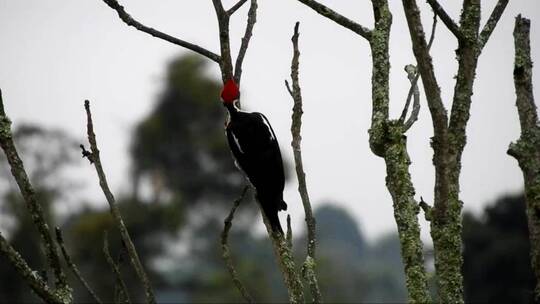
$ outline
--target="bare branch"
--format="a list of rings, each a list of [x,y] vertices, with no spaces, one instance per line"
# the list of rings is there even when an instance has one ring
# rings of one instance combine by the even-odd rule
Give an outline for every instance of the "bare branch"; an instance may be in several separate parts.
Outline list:
[[[233,6],[228,10],[227,9],[227,13],[230,17],[231,16],[249,0],[240,0]]]
[[[509,0],[499,0],[493,10],[487,22],[481,32],[479,38],[480,49],[482,49],[485,45],[489,39],[499,20],[504,12]]]
[[[102,167],[95,135],[93,128],[93,125],[90,108],[90,104],[87,99],[85,102],[85,107],[87,118],[87,129],[89,144],[90,142],[91,154],[87,156],[94,164],[99,180],[100,185],[105,196],[109,204],[111,213],[115,223],[119,230],[121,238],[126,245],[126,248],[132,265],[145,290],[146,299],[148,303],[155,303],[155,299],[153,291],[148,278],[127,229],[125,225],[114,197],[109,188],[104,171]]]
[[[311,206],[308,192],[305,174],[303,167],[301,148],[301,128],[302,122],[301,118],[303,113],[301,90],[299,82],[299,60],[300,54],[298,45],[299,33],[299,22],[295,22],[294,33],[292,37],[293,51],[293,56],[291,66],[292,92],[286,81],[287,88],[291,94],[294,102],[292,118],[291,131],[293,139],[291,145],[293,149],[297,177],[299,186],[298,188],[302,201],[306,218],[307,228],[307,256],[306,261],[310,260],[309,266],[313,266],[305,273],[310,275],[305,277],[310,285],[310,289],[314,303],[322,303],[322,297],[314,270],[315,264],[316,242],[316,225]]]
[[[408,65],[404,68],[408,75],[409,81],[411,82],[411,86],[409,90],[405,105],[400,118],[399,121],[404,122],[412,98],[414,96],[413,109],[409,118],[404,124],[405,131],[407,131],[414,123],[418,118],[419,113],[420,109],[420,99],[418,87],[417,82],[420,76],[418,72],[416,67],[412,65]],[[429,51],[434,41],[436,29],[437,21],[437,16],[435,13],[433,17],[432,28],[430,38],[427,47]]]
[[[447,13],[444,9],[438,2],[437,0],[427,0],[428,3],[432,8],[434,12],[443,22],[446,26],[459,40],[463,39],[463,35],[461,29]]]
[[[39,203],[34,189],[30,183],[22,161],[14,144],[12,136],[11,123],[4,110],[2,95],[0,90],[0,145],[5,154],[11,169],[11,172],[16,182],[24,200],[33,222],[37,229],[43,242],[46,254],[47,262],[54,272],[55,276],[55,286],[61,293],[68,293],[69,287],[67,283],[66,277],[62,270],[59,255],[56,249],[56,245],[50,233],[48,225],[46,222],[45,215]]]
[[[123,6],[119,4],[116,0],[103,0],[106,4],[117,12],[121,20],[129,26],[131,26],[154,37],[162,39],[176,45],[186,48],[204,56],[219,64],[221,60],[220,56],[210,51],[195,44],[190,43],[162,32],[150,27],[146,26],[142,24],[136,20],[129,14],[125,10]]]
[[[289,247],[290,250],[292,250],[293,244],[293,240],[292,231],[290,214],[288,214],[287,217],[287,226],[286,237],[287,243]]]
[[[243,61],[252,35],[254,25],[255,25],[256,21],[257,7],[257,0],[251,0],[250,8],[248,12],[248,16],[247,23],[244,36],[243,36],[240,49],[236,60],[235,67],[234,76],[235,80],[239,85],[241,78]]]
[[[50,290],[42,278],[39,276],[37,271],[33,271],[21,256],[8,242],[0,233],[0,252],[8,259],[10,263],[29,286],[44,302],[51,303],[65,304],[65,301],[57,294]]]
[[[104,235],[103,248],[103,252],[106,258],[107,262],[111,268],[116,278],[117,286],[120,286],[120,296],[117,297],[116,302],[120,302],[117,300],[123,297],[125,303],[131,303],[128,292],[127,288],[121,274],[119,266],[115,263],[109,251],[108,236],[107,232],[105,230]]]
[[[224,228],[221,234],[221,240],[222,256],[225,261],[228,270],[232,278],[234,284],[241,294],[247,303],[254,303],[253,299],[249,293],[240,280],[236,271],[233,264],[228,244],[228,233],[232,226],[232,221],[234,217],[234,213],[239,206],[241,202],[244,198],[250,186],[245,186],[239,198],[234,201],[232,209],[227,217],[224,222]]]
[[[428,104],[432,117],[434,128],[434,132],[440,146],[444,146],[446,137],[448,122],[447,112],[442,101],[439,86],[435,75],[431,57],[429,51],[420,17],[420,13],[415,0],[403,0],[403,4],[408,23],[413,45],[413,49],[418,65],[419,72],[422,77],[423,84],[427,99]]]
[[[59,245],[67,265],[76,277],[89,293],[91,295],[95,302],[101,304],[102,302],[100,298],[97,295],[92,289],[84,278],[71,258],[65,247],[62,234],[60,228],[56,227],[55,231],[56,233],[56,240]]]
[[[290,96],[294,98],[292,89],[291,88],[289,84],[288,80],[285,80],[284,82],[287,90]]]
[[[222,80],[224,83],[228,80],[233,78],[233,70],[231,54],[230,45],[229,27],[229,23],[230,17],[224,9],[221,0],[212,0],[216,14],[218,22],[219,32],[220,45],[221,57],[221,61],[219,62],[222,75]]]
[[[406,73],[408,74],[408,78],[411,84],[408,94],[405,106],[399,121],[403,121],[402,118],[404,119],[407,113],[409,105],[412,97],[413,101],[413,108],[411,114],[407,120],[403,125],[406,132],[414,123],[418,118],[419,113],[420,109],[420,97],[419,90],[417,84],[418,78],[419,80],[419,75],[416,70],[416,67],[412,65],[407,65],[405,68]]]
[[[537,109],[534,101],[532,76],[533,70],[533,63],[531,57],[530,32],[530,20],[518,15],[515,20],[514,37],[515,50],[514,75],[514,82],[516,93],[516,104],[519,116],[521,131],[520,137],[515,143],[511,143],[508,152],[512,156],[517,160],[522,171],[524,180],[527,214],[531,252],[531,266],[537,280],[535,291],[535,303],[540,302],[540,161],[540,123],[538,119]]]
[[[321,4],[314,0],[297,0],[304,4],[323,16],[352,31],[363,37],[370,42],[372,34],[372,31],[355,22],[340,14],[334,11],[325,5]]]
[[[425,202],[421,196],[421,198],[419,204],[419,205],[424,212],[425,217],[426,221],[431,221],[432,219],[432,207]]]

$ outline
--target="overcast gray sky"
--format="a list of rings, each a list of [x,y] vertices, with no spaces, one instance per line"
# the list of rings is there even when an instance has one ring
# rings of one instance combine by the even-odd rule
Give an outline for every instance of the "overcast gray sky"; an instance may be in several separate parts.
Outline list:
[[[162,87],[166,64],[185,50],[128,27],[101,0],[0,0],[0,82],[7,112],[15,123],[32,122],[65,129],[74,136],[84,139],[85,121],[82,103],[84,99],[92,100],[94,120],[102,157],[112,188],[118,193],[129,189],[125,178],[129,165],[127,151],[132,127],[148,113]],[[383,160],[373,155],[369,149],[367,132],[371,113],[371,63],[369,47],[364,39],[324,18],[294,0],[260,0],[258,20],[243,68],[243,104],[250,109],[265,113],[272,123],[286,157],[292,160],[290,128],[291,101],[283,85],[290,72],[291,47],[290,38],[295,20],[301,22],[301,58],[300,77],[304,98],[303,153],[309,190],[315,206],[328,199],[348,209],[361,223],[361,228],[371,237],[395,230],[391,198],[385,186],[385,168]],[[520,135],[512,77],[513,57],[512,29],[515,17],[519,12],[532,19],[532,37],[533,61],[540,62],[540,3],[535,0],[512,0],[480,59],[463,163],[461,196],[467,210],[479,211],[486,203],[503,193],[520,191],[523,179],[515,160],[506,155],[507,145]],[[121,2],[139,22],[218,52],[219,48],[217,26],[211,0],[163,0],[157,1],[125,0]],[[398,117],[409,87],[403,66],[415,62],[400,0],[389,0],[394,18],[391,40],[391,116]],[[433,196],[434,173],[429,139],[432,135],[431,119],[423,96],[419,120],[408,133],[412,176],[419,196],[430,202]],[[439,81],[446,104],[450,104],[456,70],[455,53],[456,41],[440,22],[432,52]],[[370,1],[325,0],[321,2],[368,27],[372,27],[372,10]],[[294,179],[287,186],[285,196],[291,215],[299,226],[304,218]],[[84,195],[101,204],[105,204],[92,169],[86,165],[80,174],[89,186]],[[232,46],[236,55],[245,23],[246,5],[233,18],[231,25]],[[462,1],[441,1],[457,21]],[[423,10],[424,28],[430,29],[432,13],[423,1],[418,1]],[[496,2],[483,0],[483,22]],[[216,65],[208,71],[216,79],[220,76]],[[428,236],[427,226],[421,217],[423,235]],[[536,66],[533,77],[540,80],[540,71]],[[236,1],[223,0],[227,8]],[[540,96],[536,85],[535,95]]]

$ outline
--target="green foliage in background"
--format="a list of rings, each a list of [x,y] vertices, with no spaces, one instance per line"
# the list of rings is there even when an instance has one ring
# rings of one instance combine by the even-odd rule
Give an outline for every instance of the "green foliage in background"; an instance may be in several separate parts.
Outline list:
[[[463,269],[466,301],[472,303],[534,303],[534,293],[535,279],[530,264],[530,242],[525,210],[525,196],[521,195],[505,196],[498,199],[491,205],[485,208],[484,213],[480,216],[475,216],[466,212],[463,221],[464,261]]]
[[[151,113],[136,127],[131,148],[135,179],[138,180],[145,176],[153,181],[155,196],[159,197],[161,190],[158,185],[163,183],[163,188],[181,197],[183,202],[190,205],[203,201],[218,203],[230,202],[239,194],[244,183],[244,178],[234,165],[224,134],[225,112],[219,98],[221,83],[208,77],[205,70],[207,62],[197,56],[178,57],[169,65],[165,79],[165,87]]]

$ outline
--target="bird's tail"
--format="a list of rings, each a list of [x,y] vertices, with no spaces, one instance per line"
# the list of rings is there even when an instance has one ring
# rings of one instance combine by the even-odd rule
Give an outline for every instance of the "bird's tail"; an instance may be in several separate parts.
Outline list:
[[[265,212],[267,218],[270,224],[271,228],[273,232],[278,232],[284,235],[284,233],[279,220],[278,213],[276,212]]]
[[[258,197],[260,203],[262,207],[264,213],[269,222],[270,225],[273,232],[280,232],[283,236],[284,233],[279,220],[278,213],[281,210],[287,210],[287,204],[280,198],[277,203],[275,199],[268,199],[264,197]]]

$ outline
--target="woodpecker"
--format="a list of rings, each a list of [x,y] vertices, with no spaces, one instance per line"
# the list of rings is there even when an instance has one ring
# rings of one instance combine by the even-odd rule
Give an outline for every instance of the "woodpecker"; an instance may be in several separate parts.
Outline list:
[[[240,95],[239,87],[231,78],[225,84],[221,93],[221,99],[229,114],[229,118],[225,128],[228,142],[237,166],[246,176],[256,190],[256,197],[274,232],[284,233],[279,222],[278,211],[287,209],[287,205],[283,200],[284,181],[285,181],[282,159],[278,142],[274,132],[268,120],[263,114],[256,112],[249,113],[239,110],[236,105]]]

